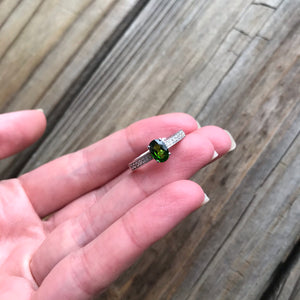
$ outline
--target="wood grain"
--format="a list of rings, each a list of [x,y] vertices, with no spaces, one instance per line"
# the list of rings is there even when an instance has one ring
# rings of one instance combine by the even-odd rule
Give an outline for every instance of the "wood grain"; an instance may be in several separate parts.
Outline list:
[[[123,31],[127,24],[134,15],[125,20],[127,16],[135,7],[137,1],[125,0],[123,1],[97,1],[92,3],[74,18],[68,29],[59,41],[55,34],[63,31],[64,24],[56,25],[57,32],[53,30],[52,37],[44,37],[48,39],[56,39],[57,43],[48,49],[44,54],[39,63],[31,55],[37,41],[32,35],[34,43],[26,45],[29,47],[27,54],[22,54],[25,60],[36,66],[32,68],[29,76],[19,77],[23,84],[16,91],[10,84],[11,79],[8,72],[5,77],[0,76],[0,87],[9,92],[5,95],[1,93],[0,98],[4,106],[3,112],[32,108],[43,108],[48,117],[48,127],[50,131],[60,117],[87,80],[90,73],[92,73],[112,46],[109,41],[113,42]],[[3,160],[0,169],[3,177],[7,178],[16,175],[33,152],[35,147],[32,151],[26,151],[20,157]],[[38,12],[41,24],[43,17],[48,17],[51,24],[49,13],[43,10]],[[59,5],[55,5],[49,1],[50,5],[54,5],[52,13],[63,8]],[[15,47],[16,57],[22,52],[22,48]],[[39,25],[34,25],[32,30],[39,30]],[[16,39],[24,39],[21,33]],[[16,68],[23,63],[19,59]],[[27,31],[26,26],[22,31]],[[1,57],[0,59],[0,69],[1,71]],[[13,31],[12,34],[19,35]],[[7,60],[4,56],[2,60]]]
[[[261,299],[278,299],[282,300],[287,299],[299,299],[300,293],[300,279],[299,281],[300,273],[300,241],[291,252],[284,262],[278,265],[277,269],[272,279],[272,284],[268,286]]]
[[[299,130],[300,126],[300,0],[234,0],[229,3],[221,0],[151,0],[147,1],[127,0],[44,1],[36,0],[11,1],[3,0],[0,4],[0,107],[2,112],[28,108],[43,107],[48,117],[49,125],[45,138],[22,154],[3,161],[0,166],[0,172],[4,178],[26,172],[60,155],[77,150],[141,118],[174,111],[191,113],[202,125],[215,124],[230,130],[238,145],[235,151],[197,173],[192,179],[202,186],[211,199],[209,204],[190,216],[163,239],[154,245],[102,295],[94,299],[172,299],[176,300],[193,299],[266,299],[295,300],[299,298],[299,256],[297,251],[300,238],[300,154]]]

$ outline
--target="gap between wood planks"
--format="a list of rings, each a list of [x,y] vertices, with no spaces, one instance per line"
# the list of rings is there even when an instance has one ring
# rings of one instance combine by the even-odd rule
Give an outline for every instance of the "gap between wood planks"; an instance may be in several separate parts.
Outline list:
[[[140,0],[126,16],[114,31],[107,41],[103,44],[97,53],[67,90],[61,99],[47,117],[47,127],[46,131],[40,140],[20,154],[17,161],[12,165],[9,166],[3,173],[5,174],[3,179],[15,177],[19,176],[27,162],[34,154],[51,132],[55,126],[57,122],[62,116],[76,95],[78,95],[100,65],[105,59],[115,45],[131,25],[150,0]]]
[[[261,300],[269,300],[278,299],[285,284],[287,280],[289,275],[299,261],[300,259],[300,240],[299,240],[285,261],[280,264],[275,271],[273,275],[272,280],[260,299]],[[298,280],[292,292],[290,299],[296,299],[297,294],[300,294],[300,277]]]

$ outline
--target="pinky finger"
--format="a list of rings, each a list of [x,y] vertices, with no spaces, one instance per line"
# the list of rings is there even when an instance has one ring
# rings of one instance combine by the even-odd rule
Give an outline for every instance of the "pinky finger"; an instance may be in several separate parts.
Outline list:
[[[187,180],[174,182],[162,188],[147,198],[129,211],[92,242],[83,248],[71,254],[58,263],[45,279],[33,298],[34,300],[41,299],[64,299],[81,300],[90,299],[91,296],[101,292],[138,258],[151,244],[161,238],[189,214],[201,206],[205,200],[205,195],[202,190],[196,183]]]

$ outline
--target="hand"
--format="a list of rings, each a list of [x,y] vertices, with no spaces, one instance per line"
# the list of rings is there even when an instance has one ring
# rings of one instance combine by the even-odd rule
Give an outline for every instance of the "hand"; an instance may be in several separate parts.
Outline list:
[[[143,120],[129,126],[80,151],[59,158],[15,179],[5,180],[0,183],[0,292],[2,300],[26,299],[88,299],[93,295],[102,291],[139,257],[147,247],[162,237],[184,218],[202,205],[205,198],[204,192],[196,183],[186,180],[212,160],[215,151],[221,156],[231,149],[232,143],[228,134],[220,128],[211,126],[198,129],[197,123],[191,116],[184,114],[169,114]],[[46,121],[42,112],[36,110],[19,112],[0,115],[0,137],[1,143],[0,158],[4,158],[21,150],[38,139],[45,129]],[[172,154],[166,163],[149,162],[133,173],[128,169],[128,163],[147,149],[147,145],[152,139],[171,135],[182,128],[187,136],[171,149]]]

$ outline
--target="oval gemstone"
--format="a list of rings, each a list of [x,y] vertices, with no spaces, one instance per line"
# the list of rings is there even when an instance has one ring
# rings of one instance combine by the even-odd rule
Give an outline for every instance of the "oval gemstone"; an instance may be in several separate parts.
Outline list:
[[[149,150],[153,158],[158,162],[164,162],[168,159],[170,154],[167,147],[163,141],[159,139],[154,139],[156,140],[151,141],[148,147]]]

